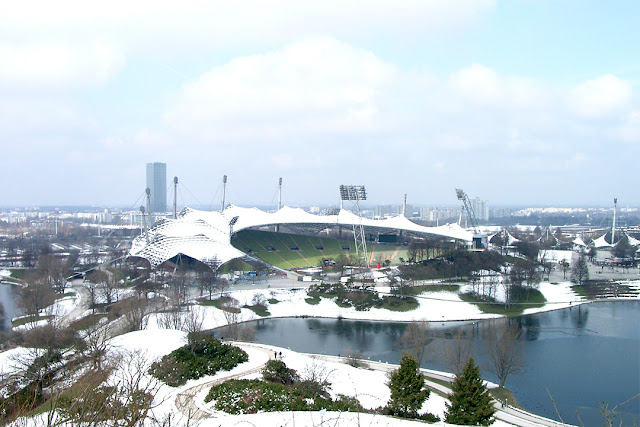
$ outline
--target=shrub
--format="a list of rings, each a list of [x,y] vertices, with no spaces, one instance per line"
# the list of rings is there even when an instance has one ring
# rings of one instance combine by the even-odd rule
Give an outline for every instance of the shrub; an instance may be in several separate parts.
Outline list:
[[[265,381],[283,384],[290,385],[298,381],[298,376],[295,370],[288,368],[285,363],[279,360],[269,360],[266,364],[262,372]]]
[[[242,350],[229,344],[224,344],[204,333],[193,333],[188,335],[188,344],[175,350],[168,355],[164,356],[161,360],[152,364],[149,371],[151,375],[174,387],[185,384],[187,380],[199,378],[208,375],[213,375],[220,370],[230,370],[239,364],[248,360],[248,355]]]
[[[328,396],[318,395],[306,395],[301,393],[299,388],[276,383],[254,380],[230,380],[212,387],[206,397],[205,402],[215,401],[214,408],[232,414],[241,414],[263,412],[286,411],[316,411],[322,409],[334,411],[362,411],[363,409],[355,398],[339,395],[335,401]]]

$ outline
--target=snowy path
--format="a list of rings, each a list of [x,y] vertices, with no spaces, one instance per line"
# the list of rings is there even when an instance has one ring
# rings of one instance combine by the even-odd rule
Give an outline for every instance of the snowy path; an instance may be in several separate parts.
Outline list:
[[[245,366],[249,369],[239,371],[199,384],[182,391],[177,395],[175,403],[177,409],[189,419],[199,421],[215,417],[215,415],[200,408],[196,403],[196,396],[206,389],[230,379],[242,378],[261,371],[266,362],[257,364],[248,362]],[[496,410],[495,419],[502,421],[505,425],[522,426],[520,427],[535,426],[555,427],[568,425],[511,407],[502,407],[499,402],[494,401],[494,406]],[[430,389],[441,395],[445,396],[451,392],[450,388],[431,380],[450,381],[452,377],[427,370],[422,370],[427,377],[426,384]],[[282,349],[265,345],[260,345],[235,342],[233,344],[245,350],[259,351],[265,353],[268,359],[277,351]],[[349,360],[344,357],[299,353],[298,355],[334,363],[344,364]],[[397,365],[379,362],[364,361],[371,370],[387,373],[397,369]],[[411,424],[411,420],[395,420],[403,423]],[[442,422],[435,425],[447,426],[448,424]],[[393,425],[399,424],[395,421]]]
[[[235,379],[259,372],[264,368],[266,362],[257,366],[253,366],[246,370],[226,376],[217,378],[207,382],[188,388],[177,395],[175,403],[178,410],[184,414],[188,419],[195,420],[201,420],[213,417],[212,413],[206,412],[198,407],[195,402],[195,396],[206,389],[224,382],[231,379]],[[245,350],[249,347],[265,353],[269,359],[273,351],[264,348],[243,343],[234,342],[233,345]]]

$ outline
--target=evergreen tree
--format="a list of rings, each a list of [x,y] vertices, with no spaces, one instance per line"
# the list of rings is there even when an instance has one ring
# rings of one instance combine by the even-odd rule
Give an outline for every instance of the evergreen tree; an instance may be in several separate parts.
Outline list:
[[[423,374],[419,370],[417,360],[410,355],[405,353],[402,357],[399,369],[392,372],[389,384],[391,395],[388,405],[389,412],[394,415],[413,418],[418,417],[418,411],[429,396],[430,392],[425,386],[425,379]]]
[[[448,397],[451,403],[446,405],[445,422],[452,424],[463,425],[479,425],[486,426],[490,425],[494,422],[493,415],[496,412],[492,405],[492,399],[480,375],[480,370],[475,364],[474,359],[470,358],[463,372],[460,376],[456,376],[452,388],[452,393]]]

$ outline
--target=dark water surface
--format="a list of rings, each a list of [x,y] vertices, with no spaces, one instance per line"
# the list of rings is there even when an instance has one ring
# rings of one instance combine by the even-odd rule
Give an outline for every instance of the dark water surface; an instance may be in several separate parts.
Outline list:
[[[551,393],[565,422],[579,424],[576,409],[585,426],[602,425],[603,421],[597,402],[609,401],[613,407],[640,392],[640,301],[617,301],[588,304],[573,308],[508,319],[468,322],[430,322],[430,333],[434,340],[427,347],[427,360],[421,366],[432,369],[447,370],[437,355],[444,339],[441,334],[463,328],[472,339],[476,358],[482,368],[486,363],[484,334],[489,323],[515,323],[521,326],[527,365],[523,372],[510,375],[505,385],[512,390],[520,405],[532,412],[559,420],[547,391]],[[398,363],[402,351],[395,346],[407,325],[403,323],[318,319],[286,318],[257,320],[256,342],[291,348],[300,352],[342,355],[357,351],[370,360]],[[622,425],[633,425],[633,418],[640,420],[640,399],[636,399],[621,408]],[[483,368],[483,378],[498,383],[496,377]]]
[[[17,290],[16,286],[7,284],[0,284],[0,329],[7,329],[11,328],[11,320],[20,314],[20,310],[16,305],[16,300]]]

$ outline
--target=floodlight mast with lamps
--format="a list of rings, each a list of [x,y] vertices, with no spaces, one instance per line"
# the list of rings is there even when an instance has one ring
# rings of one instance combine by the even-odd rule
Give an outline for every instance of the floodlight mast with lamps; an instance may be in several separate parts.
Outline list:
[[[466,210],[467,216],[471,224],[474,233],[478,234],[478,226],[474,211],[471,205],[468,195],[461,189],[455,189],[458,200],[462,201],[464,209]]]
[[[340,185],[340,191],[341,201],[350,201],[354,202],[357,210],[358,222],[353,224],[353,229],[357,260],[360,266],[364,265],[368,267],[368,254],[367,250],[364,230],[359,202],[362,200],[366,200],[366,191],[364,185]]]

